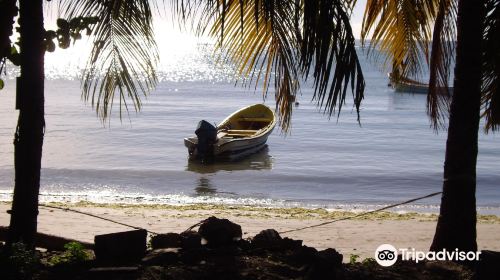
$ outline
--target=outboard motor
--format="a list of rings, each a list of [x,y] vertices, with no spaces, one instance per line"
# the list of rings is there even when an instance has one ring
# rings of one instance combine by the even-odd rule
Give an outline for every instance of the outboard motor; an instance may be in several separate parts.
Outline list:
[[[197,148],[198,156],[202,159],[209,157],[213,155],[213,145],[217,140],[217,128],[205,120],[201,120],[198,124],[197,128],[195,131],[196,137],[197,135],[198,141]]]

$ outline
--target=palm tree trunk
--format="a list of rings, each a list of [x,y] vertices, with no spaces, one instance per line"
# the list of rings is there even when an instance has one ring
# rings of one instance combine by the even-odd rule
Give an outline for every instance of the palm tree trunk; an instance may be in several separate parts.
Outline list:
[[[43,0],[20,0],[20,9],[21,65],[21,75],[17,82],[17,95],[16,106],[19,111],[18,124],[14,138],[15,183],[9,231],[9,244],[20,241],[32,247],[37,229],[38,199],[40,180],[40,174],[44,127],[44,57],[45,49],[44,45],[43,10]]]
[[[457,48],[453,99],[451,104],[444,170],[443,192],[439,217],[434,238],[431,249],[435,251],[443,249],[452,250],[477,251],[476,234],[476,201],[475,197],[476,183],[476,168],[478,148],[478,135],[480,114],[482,22],[484,10],[484,0],[460,0],[458,5],[457,28]]]

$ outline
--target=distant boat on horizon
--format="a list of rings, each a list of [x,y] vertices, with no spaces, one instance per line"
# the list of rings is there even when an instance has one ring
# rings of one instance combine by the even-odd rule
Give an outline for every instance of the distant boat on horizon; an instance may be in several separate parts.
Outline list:
[[[216,127],[204,120],[200,121],[195,132],[196,136],[185,138],[184,143],[188,150],[190,159],[225,159],[232,160],[252,154],[266,147],[266,142],[268,137],[272,132],[276,124],[276,118],[274,112],[268,107],[262,104],[257,104],[245,107],[233,113],[225,119]]]
[[[392,73],[387,73],[390,82],[388,86],[392,87],[396,92],[403,92],[419,94],[427,94],[429,89],[429,85],[427,83],[423,83],[406,77],[402,77],[398,80],[394,79]],[[453,87],[448,87],[449,92],[453,92]]]

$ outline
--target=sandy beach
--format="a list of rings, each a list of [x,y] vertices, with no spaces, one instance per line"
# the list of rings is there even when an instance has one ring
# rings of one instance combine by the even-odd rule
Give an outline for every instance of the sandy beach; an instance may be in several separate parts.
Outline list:
[[[288,209],[276,208],[237,207],[218,205],[197,205],[179,206],[157,205],[105,205],[81,204],[49,204],[53,206],[65,207],[100,216],[160,233],[173,232],[181,232],[203,219],[213,215],[222,218],[226,218],[241,225],[244,238],[251,237],[263,229],[273,228],[280,232],[312,225],[352,215],[352,212],[330,212],[320,209],[312,209],[292,208]],[[342,221],[318,227],[283,234],[281,236],[304,240],[304,244],[318,249],[335,248],[344,255],[344,262],[352,255],[358,255],[362,259],[373,256],[375,250],[380,244],[389,243],[398,248],[414,248],[427,251],[432,241],[436,223],[436,214],[403,214],[384,212],[369,215],[365,217]],[[93,242],[94,235],[128,230],[130,228],[91,217],[71,212],[41,207],[38,226],[39,232],[70,238],[82,241]],[[477,237],[479,249],[500,250],[500,216],[480,216],[478,220]],[[0,203],[0,226],[9,226],[9,215],[5,213],[10,207],[10,203]]]

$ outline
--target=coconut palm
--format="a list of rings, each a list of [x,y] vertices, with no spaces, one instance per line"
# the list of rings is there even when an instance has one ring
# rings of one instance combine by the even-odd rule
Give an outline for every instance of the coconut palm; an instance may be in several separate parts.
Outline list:
[[[329,0],[305,1],[234,0],[182,1],[172,0],[172,5],[181,19],[194,19],[196,30],[200,34],[206,33],[217,38],[217,45],[222,51],[221,59],[235,65],[238,73],[245,82],[262,83],[265,96],[271,86],[274,85],[276,106],[282,129],[288,130],[295,97],[300,88],[300,83],[312,75],[314,82],[314,98],[328,114],[340,113],[349,91],[353,94],[354,105],[359,116],[359,107],[363,98],[365,83],[355,47],[355,41],[349,20],[354,1],[333,1]]]
[[[500,122],[499,104],[500,96],[500,63],[499,59],[500,39],[495,34],[500,31],[500,2],[492,0],[471,1],[459,0],[394,0],[388,1],[368,0],[363,25],[363,38],[370,30],[374,30],[370,47],[379,47],[389,53],[392,60],[409,76],[417,76],[424,63],[428,60],[430,71],[428,101],[428,113],[434,128],[445,127],[448,116],[448,135],[444,168],[443,192],[439,218],[431,250],[439,250],[445,248],[449,250],[460,249],[466,251],[477,251],[476,236],[476,202],[475,198],[476,180],[476,166],[478,150],[478,133],[481,116],[485,117],[485,131],[496,131]],[[453,93],[449,92],[447,86],[453,60],[456,62]],[[432,38],[432,50],[427,50]]]
[[[81,32],[93,33],[93,47],[83,79],[83,97],[94,105],[102,118],[107,118],[116,94],[120,107],[127,108],[127,104],[132,104],[137,111],[141,106],[140,95],[149,93],[156,85],[155,64],[158,59],[157,51],[152,32],[152,15],[149,2],[145,0],[113,1],[61,1],[61,5],[68,20],[57,19],[58,30],[44,31],[43,0],[31,1],[19,0],[19,38],[20,56],[11,51],[9,37],[12,30],[13,18],[17,9],[16,1],[0,0],[2,25],[0,41],[1,47],[9,50],[0,53],[2,64],[8,57],[11,61],[20,63],[21,74],[17,81],[17,93],[16,107],[20,112],[14,141],[15,149],[15,184],[9,231],[9,243],[21,241],[30,245],[34,245],[34,238],[37,228],[38,202],[42,149],[45,123],[44,118],[44,55],[46,51],[55,51],[55,40],[62,49],[68,47],[72,41],[81,37]]]
[[[83,97],[95,106],[100,117],[104,120],[109,116],[116,98],[121,109],[132,103],[135,109],[140,109],[140,95],[148,93],[157,83],[154,68],[157,59],[156,48],[152,35],[150,3],[146,0],[124,1],[109,0],[97,1],[80,1],[62,0],[62,7],[69,20],[58,20],[58,31],[46,32],[43,28],[43,0],[31,1],[20,0],[20,58],[21,76],[19,80],[18,101],[20,113],[15,139],[15,182],[9,242],[22,241],[32,245],[36,231],[39,187],[44,125],[43,59],[45,51],[54,51],[53,39],[57,39],[60,47],[68,47],[71,40],[68,36],[79,39],[81,30],[92,30],[94,45],[89,62],[83,76]],[[183,18],[201,11],[199,30],[206,28],[214,19],[211,35],[220,34],[220,46],[229,49],[227,58],[236,63],[242,76],[263,80],[265,91],[272,82],[277,90],[275,96],[283,129],[288,130],[293,100],[299,88],[299,81],[302,75],[312,74],[315,82],[315,96],[330,114],[341,109],[350,87],[358,113],[364,90],[364,81],[355,48],[355,41],[349,23],[350,1],[283,1],[279,3],[272,1],[180,1],[173,1],[173,5],[182,11]],[[15,1],[2,0],[2,4],[7,3],[14,9]],[[5,34],[1,39],[9,41]]]
[[[403,75],[418,76],[423,62],[430,61],[431,70],[429,102],[429,114],[435,127],[442,125],[449,109],[450,113],[443,201],[433,249],[446,248],[475,249],[475,171],[480,108],[482,104],[488,130],[498,129],[498,82],[500,75],[498,67],[498,38],[493,35],[499,30],[498,1],[410,0],[368,0],[364,19],[363,38],[373,29],[371,49],[379,48],[386,52],[392,64],[401,69]],[[283,130],[287,130],[290,125],[293,101],[302,81],[312,78],[314,82],[314,100],[329,114],[339,113],[345,103],[348,92],[352,93],[354,105],[358,113],[364,92],[364,81],[349,20],[355,0],[282,0],[170,0],[181,20],[193,19],[197,31],[215,36],[222,51],[221,59],[233,62],[246,83],[262,82],[265,95],[274,85],[274,96]],[[140,108],[140,93],[147,93],[156,82],[154,71],[155,52],[150,52],[148,46],[155,46],[150,33],[151,15],[148,1],[71,1],[62,1],[69,16],[100,17],[94,30],[95,44],[83,83],[84,96],[94,103],[101,117],[108,118],[115,93],[119,93],[119,103],[124,106],[130,100],[136,109]],[[38,193],[41,144],[39,140],[34,151],[29,144],[22,147],[16,143],[16,170],[25,168],[26,159],[17,160],[18,146],[20,153],[36,154],[36,164],[27,173],[38,175],[30,182],[18,184],[17,170],[13,212],[19,218],[28,217],[26,224],[36,224],[36,197]],[[455,91],[452,99],[445,87],[455,44],[455,32],[457,51],[455,77]],[[23,102],[37,104],[37,115],[26,122],[33,123],[43,121],[43,86],[37,82],[37,97]],[[30,27],[37,33],[41,24],[41,0],[36,3],[36,22]],[[33,226],[25,225],[30,231],[12,231],[26,240],[32,240]],[[43,139],[43,122],[36,127],[38,139]],[[29,58],[38,62],[44,55],[39,51]],[[29,190],[24,202],[19,202],[23,188]],[[33,80],[40,81],[44,74],[39,69]],[[30,46],[39,46],[44,39],[38,37]],[[20,122],[19,128],[30,125]],[[30,211],[21,211],[24,205]],[[433,40],[431,52],[428,45]],[[470,59],[463,53],[472,54]],[[23,4],[21,0],[21,18]]]
[[[480,114],[486,118],[485,131],[496,130],[500,122],[500,86],[499,36],[495,36],[500,30],[500,3],[495,0],[468,1],[462,0],[367,0],[362,30],[363,41],[373,32],[368,50],[380,50],[387,55],[387,63],[400,70],[400,77],[421,77],[423,67],[427,64],[430,68],[428,110],[432,126],[436,129],[446,126],[446,121],[449,115],[442,201],[440,214],[431,250],[447,249],[476,250],[476,202],[475,197],[477,149]],[[293,96],[297,93],[301,79],[307,79],[312,73],[315,89],[314,99],[329,113],[340,112],[350,84],[359,118],[359,105],[363,97],[364,83],[356,52],[351,28],[348,21],[351,10],[356,1],[322,0],[313,1],[233,0],[186,1],[173,1],[181,18],[196,18],[199,33],[207,32],[218,37],[218,45],[226,52],[224,57],[234,63],[242,76],[254,81],[262,80],[265,93],[270,84],[274,83],[276,105],[281,117],[282,126],[285,130],[289,127]],[[451,66],[454,58],[456,62],[454,92],[449,92],[447,85]]]
[[[43,42],[44,38],[42,7],[42,0],[37,3],[25,1],[20,1],[19,10],[20,16],[19,20],[20,26],[19,32],[22,37],[20,44],[21,53],[20,58],[21,75],[18,79],[18,94],[16,102],[16,107],[19,111],[18,123],[14,137],[15,152],[14,156],[15,166],[15,187],[14,200],[11,212],[11,220],[9,234],[9,240],[13,242],[22,241],[33,245],[33,238],[36,231],[38,208],[38,195],[40,180],[40,173],[44,126],[44,65],[43,61],[45,51]],[[14,10],[16,1],[6,1],[1,4],[6,5],[8,10]],[[12,15],[9,20],[8,27],[12,27]],[[2,37],[0,41],[5,43],[9,38]],[[3,36],[10,32],[3,32]]]

